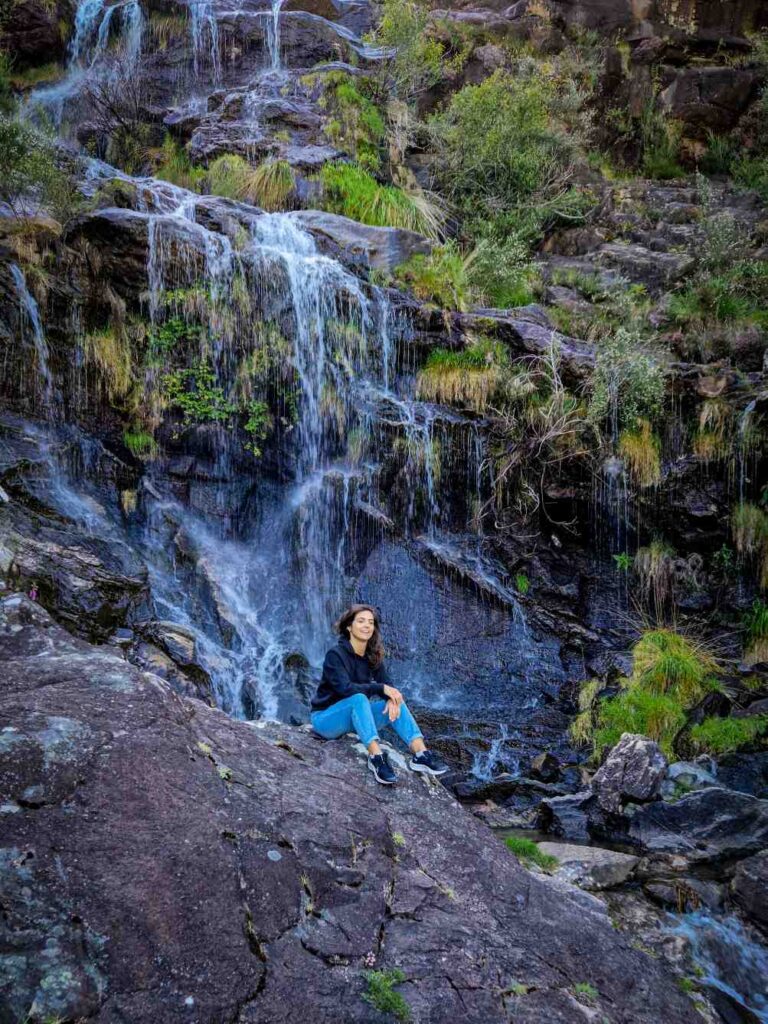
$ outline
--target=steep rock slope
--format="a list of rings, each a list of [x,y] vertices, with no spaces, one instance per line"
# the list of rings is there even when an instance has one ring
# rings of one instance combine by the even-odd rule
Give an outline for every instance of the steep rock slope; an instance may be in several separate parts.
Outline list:
[[[10,984],[0,990],[0,1019],[16,1021],[28,1013],[102,1022],[212,1022],[377,1021],[385,1019],[364,997],[363,958],[373,952],[378,968],[399,968],[406,978],[399,988],[417,1022],[572,1022],[595,1019],[595,1010],[577,1001],[579,983],[595,986],[601,1019],[618,1024],[682,1024],[698,1019],[693,1008],[656,961],[629,947],[592,896],[532,877],[480,823],[463,813],[442,788],[404,774],[396,790],[380,791],[346,741],[323,743],[300,730],[237,722],[195,700],[179,697],[154,675],[143,674],[111,652],[72,638],[26,597],[10,596],[0,604],[0,655],[4,663],[0,772],[4,834],[0,863],[3,912],[0,953]]]

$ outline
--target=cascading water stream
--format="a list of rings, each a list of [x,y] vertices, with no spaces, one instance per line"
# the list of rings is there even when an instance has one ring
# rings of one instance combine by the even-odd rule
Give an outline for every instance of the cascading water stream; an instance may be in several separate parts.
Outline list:
[[[218,84],[221,79],[221,68],[219,48],[219,38],[217,18],[212,0],[190,0],[189,6],[190,14],[190,27],[192,42],[194,73],[197,79],[200,74],[203,61],[207,59],[210,65],[214,83]]]
[[[271,0],[271,9],[268,15],[266,37],[271,69],[277,72],[281,67],[281,61],[280,46],[281,42],[280,29],[280,13],[285,0]]]
[[[10,271],[19,299],[21,316],[31,335],[35,356],[37,379],[42,382],[41,394],[43,415],[48,418],[52,415],[54,394],[52,373],[49,364],[49,351],[37,303],[29,291],[23,273],[18,265],[10,264]]]

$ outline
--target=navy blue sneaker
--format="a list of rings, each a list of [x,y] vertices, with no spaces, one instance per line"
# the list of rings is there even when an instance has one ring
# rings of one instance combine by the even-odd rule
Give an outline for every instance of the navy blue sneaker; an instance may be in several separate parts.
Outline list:
[[[385,785],[392,785],[396,783],[397,777],[389,762],[387,752],[375,755],[369,755],[368,760],[368,767],[373,773],[378,782]]]
[[[410,769],[415,772],[419,772],[435,776],[440,776],[449,772],[449,768],[436,754],[429,750],[425,750],[417,754],[413,755],[409,763]]]

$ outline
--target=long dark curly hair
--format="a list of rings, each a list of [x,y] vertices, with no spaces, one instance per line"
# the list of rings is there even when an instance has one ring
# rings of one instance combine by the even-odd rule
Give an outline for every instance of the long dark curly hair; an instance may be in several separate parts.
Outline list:
[[[357,614],[362,611],[369,611],[374,617],[374,630],[367,643],[365,655],[372,669],[378,668],[384,660],[385,650],[381,636],[379,615],[376,609],[366,604],[353,604],[345,610],[334,625],[334,630],[343,637],[348,637],[348,630]]]

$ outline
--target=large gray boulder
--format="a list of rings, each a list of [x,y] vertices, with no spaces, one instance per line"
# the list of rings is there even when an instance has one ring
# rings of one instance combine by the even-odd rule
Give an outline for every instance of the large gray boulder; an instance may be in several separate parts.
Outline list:
[[[731,886],[732,897],[746,915],[768,934],[768,849],[743,861],[737,867]]]
[[[342,259],[346,256],[363,261],[373,268],[392,272],[395,267],[417,254],[428,254],[431,250],[431,243],[421,235],[404,229],[363,225],[349,218],[316,210],[297,211],[293,216],[298,223],[313,234],[321,248],[330,244],[332,254]]]
[[[443,788],[405,771],[395,789],[379,788],[349,741],[324,742],[298,729],[239,721],[173,691],[153,674],[143,673],[106,648],[95,648],[69,635],[28,599],[15,595],[0,602],[0,651],[4,682],[0,704],[0,809],[3,815],[0,879],[4,912],[0,921],[0,1019],[51,1018],[142,1024],[288,1024],[305,1021],[379,1024],[384,1018],[366,999],[365,956],[382,969],[398,968],[406,975],[400,991],[420,1024],[528,1022],[570,1024],[585,1017],[572,995],[573,985],[589,981],[597,991],[595,1012],[619,1024],[694,1024],[698,1013],[661,965],[631,948],[596,901],[569,887],[554,887],[528,873],[486,827],[464,812]]]
[[[603,890],[622,884],[630,878],[639,861],[639,857],[598,847],[582,846],[567,844],[544,842],[539,844],[540,852],[553,856],[558,860],[559,866],[555,872],[555,876],[586,890]]]
[[[712,787],[689,794],[674,803],[659,802],[639,808],[630,821],[629,838],[643,850],[652,853],[678,853],[693,862],[713,862],[746,857],[768,846],[768,802],[749,795],[717,787]]]
[[[637,803],[647,802],[657,798],[667,771],[667,761],[656,743],[641,735],[624,733],[592,780],[592,789],[599,805],[605,811],[617,814],[621,812],[623,804],[630,801]]]

